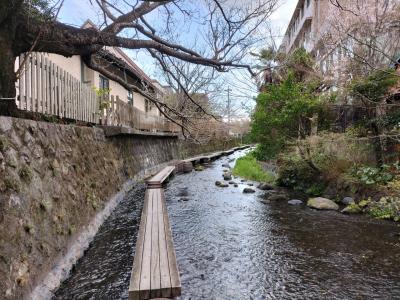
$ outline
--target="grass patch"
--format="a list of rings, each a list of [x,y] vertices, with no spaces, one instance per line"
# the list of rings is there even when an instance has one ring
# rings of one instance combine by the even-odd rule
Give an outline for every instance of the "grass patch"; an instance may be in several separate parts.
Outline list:
[[[233,170],[233,175],[242,177],[243,178],[260,182],[273,183],[275,180],[275,176],[271,173],[264,171],[256,159],[250,154],[247,155],[238,159],[237,160],[235,166]]]

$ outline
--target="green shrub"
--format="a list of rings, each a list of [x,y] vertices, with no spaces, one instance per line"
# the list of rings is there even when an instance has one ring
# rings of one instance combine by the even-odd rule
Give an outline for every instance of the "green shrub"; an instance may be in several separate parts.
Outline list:
[[[389,166],[385,165],[384,165],[380,168],[373,167],[367,166],[362,166],[358,168],[356,168],[353,172],[355,177],[362,183],[366,185],[386,184],[394,179],[394,175],[393,174],[389,172]]]
[[[305,192],[309,195],[314,196],[321,196],[324,191],[326,187],[324,183],[320,182],[316,183],[314,183],[309,187],[307,188]]]
[[[295,190],[309,193],[316,196],[320,195],[325,188],[324,183],[318,180],[319,174],[313,169],[298,155],[294,152],[290,152],[282,155],[278,158],[279,169],[277,183],[281,186],[287,187]]]
[[[400,198],[398,197],[382,197],[379,201],[370,203],[367,210],[368,214],[375,218],[382,219],[391,219],[397,222],[398,221],[400,220]]]
[[[233,170],[233,175],[260,182],[266,182],[270,183],[274,182],[275,178],[273,174],[264,171],[252,153],[238,159]]]
[[[256,100],[256,107],[252,116],[251,130],[251,134],[255,140],[259,142],[260,146],[256,152],[258,158],[267,159],[273,158],[287,146],[287,142],[293,138],[297,138],[299,134],[299,128],[304,128],[300,135],[306,135],[306,128],[310,118],[319,111],[319,100],[314,93],[314,86],[310,84],[306,84],[298,82],[294,72],[290,71],[285,80],[278,84],[268,86],[265,92],[260,93]]]

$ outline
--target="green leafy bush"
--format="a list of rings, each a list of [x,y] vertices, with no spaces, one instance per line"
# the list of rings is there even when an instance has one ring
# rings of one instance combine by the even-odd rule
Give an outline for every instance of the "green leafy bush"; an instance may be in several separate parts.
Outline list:
[[[295,190],[305,192],[311,195],[316,196],[320,195],[323,191],[325,187],[324,183],[322,181],[318,180],[319,174],[306,163],[301,157],[297,155],[293,152],[289,152],[284,154],[280,156],[278,160],[279,168],[277,183],[281,186],[287,187]]]
[[[269,85],[266,92],[261,93],[257,98],[257,103],[256,108],[252,116],[251,133],[255,140],[261,144],[258,150],[258,157],[265,159],[273,158],[285,147],[287,142],[292,138],[297,138],[299,131],[299,127],[302,128],[309,122],[308,118],[312,116],[317,110],[318,99],[313,95],[313,91],[308,86],[296,81],[293,74],[289,73],[288,78],[278,85]],[[299,122],[304,123],[301,127]]]
[[[388,89],[398,82],[399,78],[395,71],[390,69],[388,70],[377,70],[373,72],[366,78],[356,78],[350,86],[350,94],[357,99],[360,98],[363,102],[366,99],[373,102],[378,102],[382,100],[382,96],[388,93]]]
[[[393,174],[389,172],[389,166],[385,165],[384,165],[380,168],[379,168],[368,166],[363,166],[356,169],[355,168],[354,174],[357,179],[362,183],[366,185],[386,184],[395,178]]]

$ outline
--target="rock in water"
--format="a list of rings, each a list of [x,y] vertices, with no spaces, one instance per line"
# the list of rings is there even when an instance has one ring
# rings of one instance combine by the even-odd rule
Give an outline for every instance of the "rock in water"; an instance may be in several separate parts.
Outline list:
[[[288,200],[288,196],[284,194],[271,194],[267,199],[271,201],[281,201]]]
[[[351,197],[344,197],[341,201],[341,203],[347,205],[354,204],[355,202],[353,198]]]
[[[339,208],[339,207],[336,203],[329,199],[320,197],[315,197],[317,198],[310,198],[307,203],[307,207],[308,205],[309,207],[321,210],[338,210]]]
[[[238,187],[238,183],[237,185],[235,182],[234,187]]]
[[[226,183],[222,183],[218,186],[221,187],[227,187],[230,186]]]
[[[362,212],[362,209],[357,204],[353,203],[354,204],[351,204],[346,207],[341,211],[342,213],[351,214],[357,214]]]
[[[216,186],[220,186],[222,183],[220,181],[216,181],[215,184]]]
[[[244,188],[243,191],[243,193],[255,193],[255,190],[251,188]]]
[[[203,171],[204,170],[204,166],[200,165],[198,165],[195,167],[195,171]]]
[[[248,186],[253,186],[255,184],[251,183],[248,183]]]
[[[296,199],[291,199],[293,200],[289,200],[288,203],[290,205],[299,205],[303,204],[303,201]]]
[[[271,185],[266,183],[262,183],[258,185],[257,188],[261,190],[272,190],[275,188]]]
[[[269,204],[272,202],[270,200],[264,199],[259,199],[260,202],[264,204]]]
[[[222,164],[222,167],[227,168],[231,168],[229,164]]]
[[[232,174],[229,172],[225,172],[223,175],[224,180],[228,181],[232,180]]]

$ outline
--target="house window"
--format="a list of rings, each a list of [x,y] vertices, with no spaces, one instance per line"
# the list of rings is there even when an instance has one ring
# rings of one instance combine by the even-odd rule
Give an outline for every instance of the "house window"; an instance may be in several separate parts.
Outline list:
[[[109,79],[101,75],[99,75],[99,99],[101,104],[104,101],[108,101],[109,99]]]
[[[101,75],[99,75],[99,88],[102,89],[109,89],[109,79]]]
[[[151,111],[151,106],[150,101],[146,99],[145,102],[145,110],[146,114],[147,112]]]
[[[133,92],[130,90],[129,89],[127,96],[128,103],[132,105],[133,107]]]

